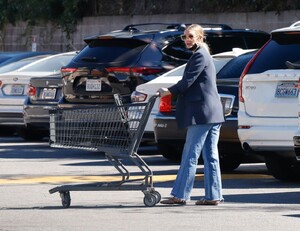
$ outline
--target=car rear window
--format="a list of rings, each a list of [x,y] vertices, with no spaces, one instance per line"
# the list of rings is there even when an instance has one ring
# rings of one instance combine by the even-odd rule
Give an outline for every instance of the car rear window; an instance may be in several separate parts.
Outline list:
[[[68,64],[74,56],[75,55],[67,54],[65,55],[57,56],[53,56],[48,59],[44,59],[39,62],[33,64],[19,69],[18,71],[29,72],[59,72],[62,66],[64,66]]]
[[[231,60],[219,71],[217,75],[217,79],[237,78],[239,78],[243,71],[246,65],[254,55],[257,52],[249,52],[251,53],[247,53],[234,58]]]
[[[287,69],[286,61],[298,63],[300,62],[300,33],[276,33],[272,35],[272,39],[264,48],[258,55],[248,71],[248,74],[262,73],[268,70],[281,69]]]
[[[76,62],[102,62],[100,63],[107,62],[116,62],[126,60],[130,60],[137,57],[141,52],[141,51],[149,44],[143,41],[134,39],[99,39],[95,40],[92,40],[77,56],[74,60]]]

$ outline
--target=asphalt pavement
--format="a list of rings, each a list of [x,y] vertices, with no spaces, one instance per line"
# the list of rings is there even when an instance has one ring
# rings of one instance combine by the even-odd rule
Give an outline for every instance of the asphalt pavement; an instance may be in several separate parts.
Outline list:
[[[158,204],[153,207],[146,207],[143,202],[144,194],[140,191],[81,191],[71,192],[71,206],[66,209],[62,207],[62,202],[58,193],[49,194],[49,190],[59,185],[111,181],[119,179],[114,168],[108,163],[103,153],[95,153],[81,150],[59,149],[50,148],[47,142],[33,143],[24,142],[17,137],[0,137],[0,231],[20,230],[24,231],[31,230],[128,230],[132,231],[149,230],[170,230],[174,231],[189,230],[273,230],[298,230],[300,226],[300,182],[280,182],[269,175],[263,163],[241,165],[236,171],[222,174],[225,202],[217,206],[197,206],[193,204],[204,195],[203,184],[203,166],[199,165],[195,185],[191,199],[186,206],[169,206]],[[168,197],[178,168],[178,163],[171,162],[158,155],[154,146],[140,147],[139,153],[152,169],[154,174],[154,186],[164,199]],[[125,162],[133,176],[138,178],[141,174],[134,164]]]

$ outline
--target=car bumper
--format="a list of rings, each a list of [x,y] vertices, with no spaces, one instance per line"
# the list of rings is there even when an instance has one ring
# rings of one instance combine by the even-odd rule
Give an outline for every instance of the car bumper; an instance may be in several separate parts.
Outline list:
[[[35,126],[49,128],[49,122],[50,118],[49,114],[49,110],[53,110],[57,108],[57,105],[25,105],[24,108],[24,122],[26,126],[30,126],[28,125]]]
[[[158,140],[162,139],[167,140],[165,139],[176,140],[185,140],[186,133],[186,129],[178,129],[177,124],[175,117],[160,117],[158,116],[154,118],[154,129],[155,139]],[[237,119],[234,117],[228,117],[221,127],[220,134],[219,142],[223,142],[238,143],[240,147],[240,143],[237,132]]]
[[[0,107],[0,125],[17,126],[24,126],[23,111],[23,106],[11,106],[5,105],[7,106]]]
[[[238,134],[242,144],[243,148],[247,150],[260,151],[293,151],[294,147],[293,138],[297,130],[297,126],[255,126],[247,128],[238,128]]]
[[[155,139],[159,147],[172,147],[178,149],[182,149],[185,142],[186,133],[186,129],[178,129],[176,119],[173,117],[161,117],[157,116],[154,120],[154,131]],[[218,145],[220,152],[227,152],[229,151],[233,153],[243,153],[242,147],[237,134],[237,122],[236,118],[231,117],[223,123],[220,131],[220,137]]]

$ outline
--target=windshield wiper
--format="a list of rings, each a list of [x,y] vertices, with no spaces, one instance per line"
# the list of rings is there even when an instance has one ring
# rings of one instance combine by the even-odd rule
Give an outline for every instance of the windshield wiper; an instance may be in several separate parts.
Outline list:
[[[285,63],[289,70],[290,69],[300,69],[300,62],[298,61],[294,63],[289,61],[286,61]]]

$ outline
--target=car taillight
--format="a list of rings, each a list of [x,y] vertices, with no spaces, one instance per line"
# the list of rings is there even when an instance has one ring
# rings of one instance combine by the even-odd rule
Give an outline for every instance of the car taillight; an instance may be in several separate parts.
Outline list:
[[[35,87],[30,85],[28,88],[27,93],[28,96],[35,96],[36,95],[36,91],[37,92]]]
[[[129,75],[139,76],[142,75],[149,75],[158,74],[164,70],[159,68],[143,67],[135,67],[133,68],[129,67],[111,67],[105,69],[109,72],[116,73],[125,73]]]
[[[159,107],[159,111],[162,112],[171,112],[172,106],[171,107],[172,99],[172,94],[168,95],[163,97],[161,97]]]
[[[62,77],[69,75],[77,71],[78,68],[61,68],[61,71]]]
[[[243,79],[248,72],[250,68],[253,64],[257,57],[265,47],[270,41],[270,40],[266,42],[257,52],[248,63],[244,69],[240,77],[239,82],[239,101],[243,103],[244,101],[244,99],[242,95],[242,83]]]
[[[147,94],[141,93],[143,92],[134,91],[131,95],[131,101],[134,102],[144,102],[147,98]]]

